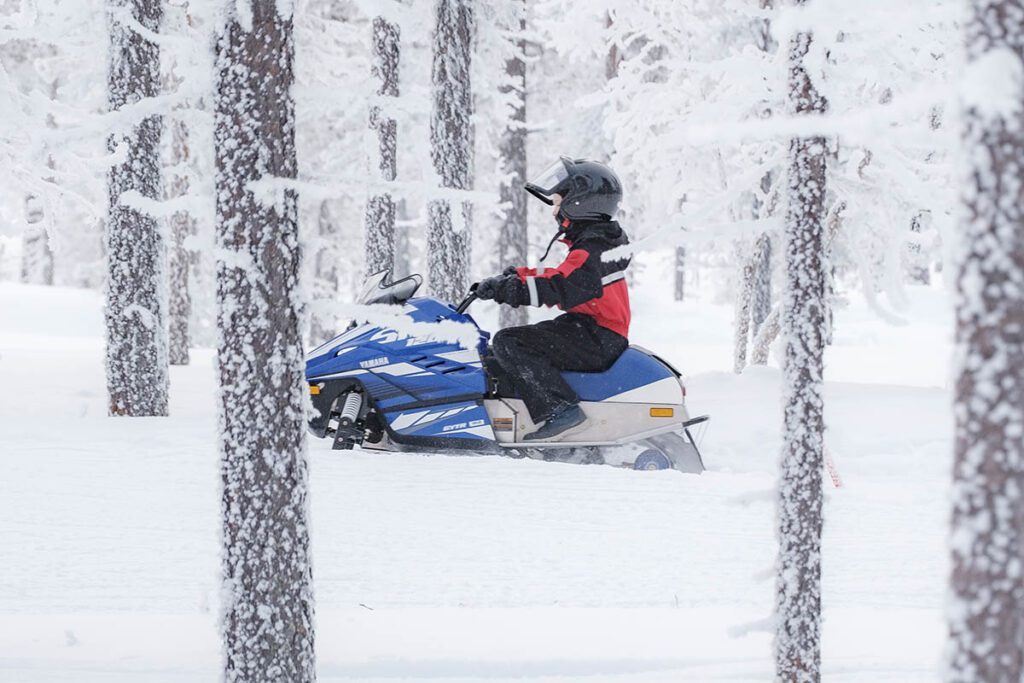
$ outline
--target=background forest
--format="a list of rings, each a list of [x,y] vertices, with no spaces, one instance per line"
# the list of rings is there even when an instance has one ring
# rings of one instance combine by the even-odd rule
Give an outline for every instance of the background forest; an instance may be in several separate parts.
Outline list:
[[[1024,2],[1014,1],[703,0],[0,0],[0,470],[0,634],[0,680],[41,680],[541,680],[1013,681],[1024,676],[1022,558],[1024,463],[1024,215]],[[515,265],[555,266],[562,257],[549,208],[525,194],[522,184],[562,156],[597,160],[615,169],[625,188],[618,220],[627,232],[633,323],[629,339],[679,366],[689,409],[712,416],[702,447],[707,470],[700,476],[535,460],[342,450],[305,435],[312,405],[303,358],[356,320],[472,347],[477,331],[467,324],[408,323],[394,307],[359,305],[364,279],[378,271],[424,275],[426,293],[456,304],[475,282]],[[558,312],[477,302],[472,314],[487,330],[539,321]]]

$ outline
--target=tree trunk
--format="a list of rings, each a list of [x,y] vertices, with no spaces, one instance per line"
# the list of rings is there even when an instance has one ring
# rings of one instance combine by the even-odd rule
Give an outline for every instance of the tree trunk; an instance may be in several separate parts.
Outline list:
[[[171,242],[169,255],[168,291],[169,305],[169,360],[171,365],[185,365],[189,364],[191,300],[189,289],[189,265],[191,257],[186,246],[186,239],[195,233],[195,221],[188,211],[183,210],[172,214],[169,223]],[[183,197],[189,193],[189,179],[186,171],[181,168],[190,164],[189,130],[186,123],[178,118],[171,125],[171,164],[175,171],[172,177],[168,194],[169,198]]]
[[[740,266],[739,270],[735,310],[734,335],[734,372],[739,375],[746,366],[747,360],[748,339],[750,335],[751,303],[753,294],[754,274],[753,260],[747,252],[745,245],[742,241],[737,245],[736,253]]]
[[[157,219],[122,204],[122,195],[127,192],[139,193],[144,198],[155,200],[161,197],[159,146],[161,130],[160,116],[152,115],[131,126],[130,132],[112,135],[109,142],[111,152],[123,155],[123,161],[113,166],[108,174],[109,202],[106,241],[108,271],[105,314],[107,351],[106,361],[110,415],[150,416],[167,414],[169,389],[166,314],[166,254]],[[159,47],[122,24],[113,13],[109,24],[110,34],[108,106],[114,112],[160,92]],[[134,19],[151,31],[158,31],[162,15],[162,3],[158,0],[111,0],[112,9],[126,8]]]
[[[922,250],[922,245],[917,242],[908,242],[906,246],[905,259],[905,268],[907,276],[911,283],[929,286],[931,281],[928,259],[928,254]],[[910,231],[919,236],[922,232],[922,225],[928,218],[928,212],[921,211],[912,218]]]
[[[505,213],[499,236],[498,253],[499,268],[526,265],[528,258],[528,227],[527,196],[523,188],[527,178],[526,81],[526,40],[520,37],[515,40],[516,56],[506,62],[506,82],[500,89],[502,94],[514,96],[516,104],[505,126],[499,148],[501,177],[500,196]],[[527,307],[501,306],[499,310],[499,324],[501,328],[524,325],[530,321]],[[526,4],[523,0],[520,9],[519,34],[526,31]]]
[[[471,0],[437,0],[436,6],[432,80],[433,84],[433,106],[431,118],[431,158],[443,187],[449,190],[471,190],[473,180],[473,151],[472,100],[470,73],[472,38],[474,28]],[[454,302],[464,297],[468,287],[470,244],[472,225],[472,205],[467,201],[453,202],[446,197],[430,201],[428,237],[428,274],[432,293],[443,300]]]
[[[962,255],[957,278],[956,327],[955,455],[953,474],[951,553],[952,567],[947,680],[1016,683],[1024,679],[1024,583],[1021,576],[1024,544],[1024,357],[1024,173],[1020,161],[1024,154],[1024,108],[1020,87],[1024,49],[1024,3],[1020,0],[973,0],[965,18],[966,72],[972,81],[989,83],[993,92],[1015,95],[1014,108],[988,101],[965,101],[961,119],[963,150],[961,231]]]
[[[24,212],[26,227],[23,238],[21,273],[21,281],[25,283],[52,286],[55,279],[54,255],[49,242],[49,235],[43,222],[47,217],[42,196],[29,192],[25,197]],[[56,101],[58,93],[59,77],[50,82],[49,87],[50,99]],[[51,129],[56,129],[57,125],[53,113],[47,115],[46,126]],[[46,161],[49,169],[55,169],[55,160],[50,155]],[[49,176],[49,182],[55,182],[55,177]]]
[[[686,248],[680,246],[675,248],[674,271],[674,301],[683,301],[685,294]]]
[[[54,285],[54,259],[44,222],[45,214],[42,198],[32,192],[25,196],[24,211],[26,225],[22,242],[21,281],[27,284]]]
[[[772,306],[772,251],[771,240],[768,234],[762,234],[755,243],[753,286],[751,308],[752,334],[755,338],[759,333],[764,322],[770,313]]]
[[[410,238],[410,220],[406,202],[403,198],[396,203],[395,244],[393,274],[395,280],[400,279],[412,274],[412,260],[411,256],[412,244]]]
[[[779,552],[776,592],[777,629],[775,641],[776,679],[783,681],[820,681],[820,670],[822,487],[823,463],[823,410],[822,383],[825,313],[825,293],[824,234],[827,144],[825,138],[795,138],[790,142],[784,248],[786,267],[782,322],[785,339],[783,451],[781,459],[778,506]],[[790,41],[789,52],[788,106],[791,114],[820,113],[826,110],[826,101],[818,94],[802,63],[812,40],[810,33],[798,33]]]
[[[250,0],[230,8],[218,35],[215,128],[217,242],[221,256],[217,268],[222,497],[224,680],[229,681],[315,681],[312,578],[307,514],[306,391],[300,322],[299,243],[296,194],[290,189],[279,189],[274,202],[257,201],[249,186],[254,180],[296,179],[295,116],[292,96],[294,52],[291,14],[276,0]]]
[[[321,201],[318,220],[319,245],[316,252],[313,297],[314,301],[331,302],[337,299],[339,281],[339,251],[337,247],[340,234],[337,223],[330,210],[329,201]],[[314,347],[328,340],[338,332],[336,328],[336,316],[331,313],[314,310],[311,316],[311,342]],[[367,271],[371,273],[379,272],[379,269]]]
[[[395,203],[389,191],[371,196],[367,205],[365,246],[366,250],[366,273],[371,274],[394,268],[395,231]],[[376,16],[373,23],[373,47],[374,57],[373,74],[380,79],[379,96],[399,97],[399,85],[400,32],[398,26]],[[381,179],[390,182],[397,178],[397,123],[378,105],[373,105],[370,114],[370,127],[377,130],[379,153],[378,165]]]

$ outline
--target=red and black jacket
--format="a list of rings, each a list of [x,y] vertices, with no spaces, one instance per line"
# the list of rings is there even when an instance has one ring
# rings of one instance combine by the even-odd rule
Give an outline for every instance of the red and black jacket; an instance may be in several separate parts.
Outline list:
[[[603,262],[601,254],[611,249],[628,244],[628,238],[617,222],[573,222],[566,227],[563,242],[569,245],[569,252],[561,264],[554,268],[545,268],[541,273],[532,268],[515,268],[515,274],[505,279],[496,292],[495,301],[512,305],[555,306],[570,313],[581,314],[593,317],[596,323],[627,338],[631,316],[625,270],[629,263],[629,257]]]

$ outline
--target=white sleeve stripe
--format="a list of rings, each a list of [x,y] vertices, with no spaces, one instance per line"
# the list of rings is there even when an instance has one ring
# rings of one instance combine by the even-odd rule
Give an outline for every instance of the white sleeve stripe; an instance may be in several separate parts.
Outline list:
[[[625,271],[617,271],[604,276],[601,280],[602,285],[608,285],[623,279],[625,278]]]
[[[530,297],[530,305],[535,307],[540,305],[535,278],[531,276],[526,278],[526,282]]]

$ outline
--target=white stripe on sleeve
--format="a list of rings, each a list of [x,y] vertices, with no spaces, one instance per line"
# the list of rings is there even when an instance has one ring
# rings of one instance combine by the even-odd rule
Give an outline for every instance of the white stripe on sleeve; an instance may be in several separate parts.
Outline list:
[[[540,305],[536,282],[533,276],[526,277],[526,282],[530,297],[530,305],[535,307]]]
[[[625,278],[625,271],[617,271],[604,276],[601,281],[603,285],[607,286],[608,285],[623,279]]]

